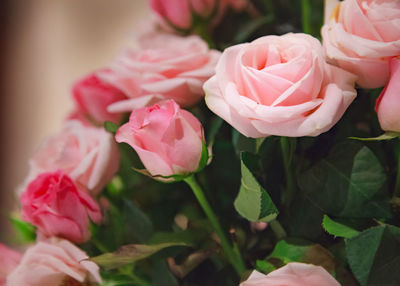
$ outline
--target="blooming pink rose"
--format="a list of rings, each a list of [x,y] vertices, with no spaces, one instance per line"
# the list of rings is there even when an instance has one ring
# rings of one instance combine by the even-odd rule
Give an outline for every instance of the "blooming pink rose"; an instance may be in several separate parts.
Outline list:
[[[22,255],[18,252],[11,249],[0,243],[0,286],[6,286],[6,278],[17,266],[22,257]]]
[[[375,110],[376,110],[380,124],[382,129],[386,131],[393,131],[400,132],[400,57],[390,59],[390,79],[378,98],[376,102]]]
[[[240,284],[240,286],[278,286],[282,285],[289,286],[340,286],[340,284],[323,268],[319,266],[315,266],[310,264],[298,263],[289,263],[287,265],[272,272],[267,275],[254,271],[252,273],[248,279]]]
[[[18,266],[7,278],[7,286],[44,286],[67,285],[84,285],[93,285],[97,283],[101,283],[101,278],[99,272],[99,267],[93,262],[86,259],[90,258],[81,250],[67,240],[53,239],[49,242],[39,242],[27,250],[24,255],[21,262]]]
[[[74,120],[66,122],[61,131],[47,139],[39,148],[30,160],[30,171],[28,175],[27,183],[41,173],[61,170],[74,180],[77,183],[83,186],[87,189],[94,195],[98,194],[102,189],[106,183],[110,181],[119,168],[119,153],[117,145],[113,139],[112,135],[107,132],[102,128],[97,128],[88,126],[84,126],[81,122]]]
[[[323,56],[323,50],[318,40],[306,34],[288,34],[281,36],[268,36],[262,37],[252,42],[233,46],[225,50],[216,66],[216,74],[203,85],[206,93],[206,103],[211,110],[229,123],[240,132],[246,136],[255,138],[275,135],[296,137],[305,136],[316,136],[330,129],[339,119],[356,96],[356,92],[354,88],[354,75],[326,63]]]
[[[205,42],[198,36],[181,37],[176,35],[155,33],[144,36],[139,41],[140,46],[139,50],[128,50],[116,59],[108,71],[97,74],[101,79],[123,91],[131,99],[111,104],[108,109],[111,112],[124,112],[153,104],[161,99],[173,99],[180,105],[184,107],[193,105],[202,99],[204,95],[202,88],[203,83],[215,73],[214,69],[221,52],[210,50]]]
[[[77,113],[83,114],[91,121],[97,124],[102,125],[105,121],[118,122],[120,121],[122,114],[110,113],[107,111],[107,107],[114,102],[126,99],[126,96],[119,90],[112,86],[102,82],[95,74],[90,74],[75,83],[72,90],[73,97],[76,104]]]
[[[66,175],[59,171],[54,173],[43,173],[30,183],[21,197],[22,211],[22,218],[36,226],[41,234],[47,237],[56,236],[63,237],[75,242],[80,243],[87,241],[90,237],[90,232],[89,228],[90,224],[89,218],[98,224],[101,220],[101,214],[99,206],[96,203],[88,194],[78,189],[72,180]]]
[[[322,30],[323,43],[328,57],[332,63],[357,75],[358,77],[357,84],[365,88],[376,88],[385,85],[389,77],[389,66],[388,64],[390,57],[400,55],[400,1],[386,0],[345,0],[341,2],[337,0],[326,0],[325,23]]]
[[[204,139],[202,126],[195,116],[185,110],[180,109],[178,105],[172,100],[168,100],[152,106],[135,110],[131,114],[129,122],[121,126],[118,130],[115,137],[117,142],[125,142],[135,149],[147,170],[153,175],[169,176],[175,174],[183,174],[193,172],[198,168],[201,156]]]
[[[192,26],[193,22],[193,15],[194,13],[201,17],[206,19],[210,17],[217,8],[218,0],[150,0],[150,5],[154,12],[155,12],[162,18],[166,21],[175,26],[181,29],[188,29]]]

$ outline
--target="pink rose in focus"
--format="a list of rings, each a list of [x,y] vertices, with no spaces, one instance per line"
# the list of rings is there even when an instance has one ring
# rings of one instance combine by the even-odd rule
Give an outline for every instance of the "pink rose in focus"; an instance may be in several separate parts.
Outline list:
[[[96,203],[88,194],[78,189],[74,182],[66,175],[61,172],[43,173],[30,183],[21,197],[22,211],[22,218],[36,226],[41,234],[46,237],[57,236],[65,238],[78,243],[86,242],[90,237],[90,232],[89,228],[90,224],[89,218],[96,223],[101,222],[101,214],[99,206]]]
[[[102,128],[84,126],[80,121],[72,120],[66,122],[61,131],[45,140],[30,160],[30,169],[27,180],[28,182],[41,173],[46,172],[52,172],[60,170],[67,174],[77,183],[81,185],[93,195],[97,195],[102,189],[112,178],[119,168],[119,153],[117,145],[113,139],[112,135],[107,132]]]
[[[127,50],[112,63],[109,70],[98,74],[101,80],[123,91],[130,99],[114,103],[107,108],[111,112],[129,112],[137,108],[148,106],[163,99],[173,99],[181,106],[185,107],[193,105],[202,99],[204,95],[202,88],[203,83],[215,73],[215,65],[220,55],[218,51],[209,49],[206,43],[198,36],[183,37],[175,35],[154,33],[142,37],[139,42],[140,47],[136,50]]]
[[[0,286],[6,286],[6,278],[18,265],[22,257],[22,254],[9,248],[4,245],[0,243]]]
[[[341,117],[356,95],[354,87],[355,76],[336,67],[327,64],[324,59],[322,46],[318,40],[306,34],[288,34],[281,36],[268,36],[262,37],[252,42],[233,46],[224,51],[216,67],[216,74],[203,85],[206,93],[206,103],[211,110],[230,124],[245,136],[256,138],[272,135],[296,137],[305,136],[316,136],[330,129]]]
[[[283,285],[288,286],[341,286],[325,269],[320,266],[315,266],[310,264],[296,263],[290,263],[285,266],[274,271],[273,271],[267,275],[254,271],[252,273],[248,279],[240,284],[240,286],[279,286]]]
[[[120,127],[115,136],[117,142],[124,142],[130,145],[138,154],[145,167],[153,176],[157,175],[168,176],[176,174],[184,174],[192,172],[198,169],[202,151],[202,145],[204,141],[203,129],[197,118],[187,111],[182,109],[172,100],[168,100],[152,106],[135,110],[132,113],[128,122]]]
[[[391,131],[400,132],[400,57],[390,59],[390,79],[378,98],[376,102],[375,110],[376,110],[380,124],[382,129],[386,131]]]
[[[209,20],[213,13],[218,7],[217,5],[219,0],[150,0],[150,5],[153,11],[157,13],[162,19],[176,27],[182,29],[189,29],[193,24],[193,12],[202,18]]]
[[[94,285],[101,282],[101,278],[99,272],[99,267],[93,262],[86,259],[90,258],[81,250],[67,240],[61,240],[53,238],[50,242],[39,242],[27,250],[24,255],[21,262],[18,266],[7,278],[7,286],[44,286],[67,285],[86,285]]]
[[[101,126],[105,121],[109,121],[117,123],[120,121],[122,114],[110,113],[107,111],[107,107],[112,103],[126,99],[126,96],[121,91],[110,85],[104,83],[94,74],[90,74],[75,83],[72,90],[73,98],[75,102],[78,114],[83,114],[89,120]]]
[[[388,62],[391,57],[400,55],[400,1],[386,0],[345,0],[341,2],[337,0],[326,0],[325,23],[322,29],[323,42],[327,56],[332,63],[357,75],[358,77],[357,84],[362,87],[367,88],[376,88],[385,85],[389,77],[389,67]]]

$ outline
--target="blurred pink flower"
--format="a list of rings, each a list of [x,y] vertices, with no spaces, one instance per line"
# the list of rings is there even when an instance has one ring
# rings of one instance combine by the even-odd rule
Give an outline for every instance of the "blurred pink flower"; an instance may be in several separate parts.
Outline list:
[[[22,257],[22,254],[9,248],[4,245],[0,243],[0,286],[6,286],[6,278],[18,265]]]
[[[43,173],[30,183],[21,197],[22,211],[22,218],[27,221],[38,227],[39,232],[46,237],[57,236],[65,238],[78,243],[86,242],[90,237],[90,232],[89,228],[90,224],[89,218],[96,223],[101,222],[101,214],[100,209],[96,202],[86,193],[78,189],[72,180],[66,175],[59,171],[54,173]]]

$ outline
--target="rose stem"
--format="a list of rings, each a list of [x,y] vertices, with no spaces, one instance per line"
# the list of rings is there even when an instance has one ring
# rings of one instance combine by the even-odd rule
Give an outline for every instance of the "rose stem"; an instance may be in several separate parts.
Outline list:
[[[312,34],[311,23],[310,24],[311,13],[309,0],[301,0],[302,19],[302,28],[303,32],[308,34]]]
[[[191,188],[199,203],[206,215],[211,224],[215,230],[221,242],[221,245],[229,261],[235,269],[238,275],[241,276],[245,270],[245,266],[242,258],[239,251],[234,251],[230,243],[226,237],[221,227],[215,214],[207,200],[202,189],[198,184],[193,174],[183,180],[191,187]]]
[[[287,137],[281,136],[281,147],[286,179],[286,191],[283,197],[283,200],[287,207],[289,207],[294,195],[295,189],[294,178],[291,166],[291,160],[293,149],[292,151],[290,147],[289,138]]]

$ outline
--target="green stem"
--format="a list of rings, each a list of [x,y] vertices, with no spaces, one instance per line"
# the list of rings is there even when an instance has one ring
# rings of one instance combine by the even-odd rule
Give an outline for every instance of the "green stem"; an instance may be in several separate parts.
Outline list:
[[[106,246],[103,245],[97,238],[92,236],[91,240],[92,242],[98,249],[99,250],[103,253],[108,253],[109,251]]]
[[[223,250],[229,261],[235,269],[238,275],[241,276],[245,270],[245,266],[242,258],[239,251],[234,251],[230,243],[224,233],[221,227],[215,214],[207,200],[202,189],[198,184],[196,180],[194,175],[192,175],[186,178],[185,177],[185,182],[190,186],[199,203],[217,234],[221,242],[221,247],[222,245]]]
[[[209,33],[207,29],[207,23],[202,21],[203,22],[200,22],[195,26],[194,31],[202,38],[206,41],[210,49],[215,49],[216,46]]]
[[[286,232],[280,223],[275,219],[269,223],[269,225],[274,233],[277,239],[280,240],[287,236],[287,234]]]
[[[152,284],[141,278],[137,276],[133,273],[134,269],[133,265],[127,265],[127,267],[121,267],[119,270],[120,273],[130,278],[134,284],[134,285],[141,286],[151,286]]]
[[[310,23],[311,17],[311,9],[309,0],[301,0],[302,19],[302,28],[303,32],[308,34],[312,34],[311,21]]]
[[[286,189],[283,198],[283,202],[288,206],[289,206],[295,194],[295,184],[294,177],[291,166],[292,157],[294,150],[294,148],[290,146],[289,138],[287,137],[282,136],[281,139],[281,147],[284,166],[285,170],[286,180]]]

